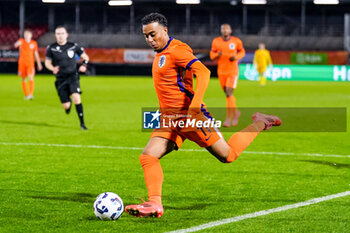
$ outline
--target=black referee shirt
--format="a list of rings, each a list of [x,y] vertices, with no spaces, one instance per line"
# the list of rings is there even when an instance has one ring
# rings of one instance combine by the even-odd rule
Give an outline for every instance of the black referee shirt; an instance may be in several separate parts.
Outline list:
[[[77,73],[77,59],[76,54],[80,56],[83,52],[84,54],[84,49],[81,47],[76,43],[67,42],[65,45],[60,45],[57,43],[52,44],[47,47],[46,54],[46,58],[53,61],[52,62],[53,66],[59,66],[59,71],[57,75],[56,74],[57,78],[63,78],[68,75]]]

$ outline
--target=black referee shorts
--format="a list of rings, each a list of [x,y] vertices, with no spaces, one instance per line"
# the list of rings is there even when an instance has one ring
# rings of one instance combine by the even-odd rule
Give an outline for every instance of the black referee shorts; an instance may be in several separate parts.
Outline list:
[[[70,95],[74,93],[77,93],[81,94],[79,78],[78,74],[71,74],[69,75],[63,76],[59,76],[56,78],[55,85],[57,92],[61,102],[62,103],[70,102]]]

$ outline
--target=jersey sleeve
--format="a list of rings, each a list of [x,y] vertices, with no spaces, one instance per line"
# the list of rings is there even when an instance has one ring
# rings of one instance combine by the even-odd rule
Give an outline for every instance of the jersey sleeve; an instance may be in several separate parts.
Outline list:
[[[237,54],[236,59],[240,60],[241,59],[245,56],[245,49],[244,49],[242,41],[239,39],[237,41]]]
[[[185,47],[187,46],[177,46],[172,53],[172,55],[175,65],[179,67],[182,67],[188,70],[190,69],[192,64],[197,61],[199,61],[200,60],[196,57],[194,55],[191,49],[187,48]]]
[[[84,48],[80,46],[77,44],[75,44],[75,50],[76,54],[80,55],[79,56],[84,53]]]
[[[52,55],[51,46],[49,46],[51,45],[47,46],[46,51],[46,59],[51,60],[52,60]]]
[[[34,51],[38,51],[38,45],[36,41],[34,41]]]
[[[214,60],[217,56],[219,52],[218,46],[215,38],[212,42],[211,48],[210,55],[211,60]]]

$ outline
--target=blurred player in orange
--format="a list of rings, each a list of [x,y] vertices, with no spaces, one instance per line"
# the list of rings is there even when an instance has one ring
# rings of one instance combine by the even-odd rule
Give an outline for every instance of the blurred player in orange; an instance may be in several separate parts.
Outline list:
[[[227,111],[226,119],[223,125],[224,127],[237,126],[240,113],[237,108],[236,100],[233,94],[234,90],[237,86],[238,76],[239,75],[238,62],[241,59],[245,56],[245,50],[242,42],[239,38],[231,36],[232,30],[229,24],[222,24],[221,27],[221,36],[216,38],[212,41],[212,45],[210,53],[210,58],[213,60],[217,60],[218,67],[217,71],[219,80],[222,87],[226,95]]]
[[[255,51],[253,63],[255,67],[259,74],[259,83],[261,86],[265,86],[266,85],[266,81],[265,72],[268,66],[271,67],[272,65],[272,60],[269,51],[265,48],[265,44],[263,43],[259,43],[259,49],[258,49]]]
[[[227,163],[233,162],[241,153],[254,139],[262,130],[267,129],[274,125],[280,125],[281,121],[275,116],[271,116],[258,113],[253,114],[253,123],[241,131],[233,134],[227,143],[223,137],[219,130],[215,127],[181,128],[179,122],[184,119],[195,120],[207,120],[211,118],[210,114],[206,109],[202,101],[210,79],[210,71],[195,57],[191,48],[187,44],[168,36],[167,20],[164,16],[158,13],[152,13],[145,16],[142,20],[142,26],[143,34],[147,43],[156,51],[152,69],[152,73],[154,84],[159,101],[161,113],[157,112],[152,116],[156,118],[160,115],[165,118],[165,113],[171,112],[173,122],[179,123],[178,126],[167,128],[163,127],[154,130],[148,143],[140,156],[140,161],[143,168],[145,181],[148,192],[148,201],[141,204],[129,205],[125,207],[126,212],[137,217],[161,217],[164,211],[161,200],[161,195],[163,179],[163,174],[159,159],[174,150],[178,150],[186,138],[207,149],[213,155],[222,162]],[[193,74],[197,77],[196,91],[193,90]]]
[[[32,32],[29,30],[24,30],[24,38],[19,39],[14,45],[17,48],[19,48],[20,52],[18,64],[18,74],[22,79],[22,88],[26,99],[33,99],[34,89],[35,62],[34,59],[35,59],[37,63],[37,67],[38,71],[42,71],[42,64],[41,64],[38,52],[38,46],[36,41],[32,40]],[[29,91],[27,88],[27,77],[29,81]]]

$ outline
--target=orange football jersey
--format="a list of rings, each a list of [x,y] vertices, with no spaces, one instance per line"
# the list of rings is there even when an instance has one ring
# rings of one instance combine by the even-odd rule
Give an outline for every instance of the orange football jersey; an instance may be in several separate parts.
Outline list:
[[[231,36],[229,40],[225,41],[221,36],[216,38],[212,41],[212,45],[210,53],[210,58],[213,60],[218,54],[221,50],[222,53],[220,57],[217,61],[218,67],[218,75],[238,75],[238,60],[242,59],[245,55],[245,50],[242,42],[239,38]],[[231,56],[236,56],[236,60],[232,61],[230,61],[230,57],[233,57]]]
[[[192,49],[186,44],[170,37],[170,39],[165,47],[160,51],[158,51],[153,62],[152,72],[154,84],[159,101],[160,108],[168,108],[184,110],[188,108],[194,95],[193,86],[193,74],[190,69],[191,65],[198,60],[194,55]]]
[[[29,43],[24,40],[22,38],[18,40],[22,43],[20,43],[20,48],[19,63],[21,63],[34,66],[35,59],[34,58],[34,52],[38,50],[38,46],[36,41],[32,40]]]

